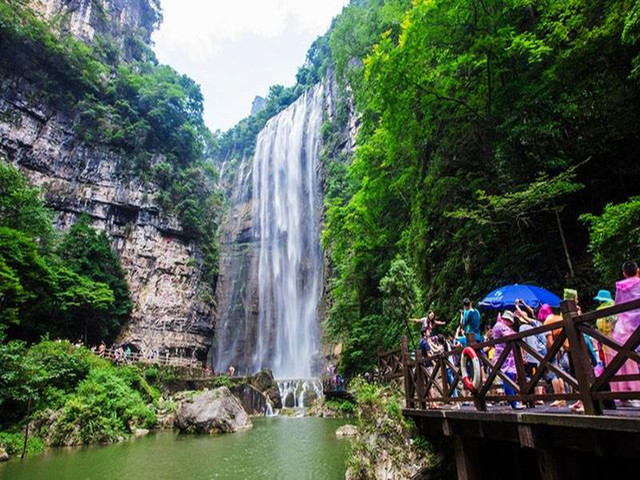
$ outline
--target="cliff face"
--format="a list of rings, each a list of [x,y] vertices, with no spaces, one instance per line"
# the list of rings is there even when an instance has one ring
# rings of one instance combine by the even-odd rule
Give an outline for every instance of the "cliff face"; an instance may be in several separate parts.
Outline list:
[[[136,40],[149,45],[151,35],[161,19],[161,15],[158,0],[28,0],[29,7],[51,23],[60,32],[69,33],[86,42],[94,42],[98,36],[111,39],[119,45],[126,59],[131,59],[134,55]]]
[[[211,305],[212,287],[204,282],[198,245],[184,233],[178,221],[164,213],[154,202],[159,187],[151,183],[143,183],[130,173],[131,160],[101,144],[91,144],[80,141],[73,130],[74,118],[67,110],[51,108],[28,82],[7,72],[0,71],[0,155],[19,167],[37,185],[43,188],[47,204],[54,209],[57,227],[67,229],[83,212],[91,216],[95,227],[106,230],[121,258],[134,305],[130,321],[119,340],[173,355],[204,357],[210,345],[213,332]],[[148,40],[153,27],[154,7],[145,0],[55,0],[43,1],[31,1],[35,8],[50,18],[59,18],[60,25],[87,41],[99,34],[117,35],[130,31],[143,32]],[[161,162],[163,155],[157,155],[151,163]]]

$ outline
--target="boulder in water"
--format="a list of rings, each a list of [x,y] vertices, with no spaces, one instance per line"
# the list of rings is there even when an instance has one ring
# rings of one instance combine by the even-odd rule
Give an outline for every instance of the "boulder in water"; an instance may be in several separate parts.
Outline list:
[[[226,386],[194,395],[181,401],[176,413],[176,425],[182,432],[193,433],[230,433],[252,428],[252,422],[239,401]]]
[[[319,398],[317,392],[312,388],[308,388],[304,391],[303,396],[303,406],[306,407],[311,407],[318,398]]]
[[[295,407],[295,397],[294,392],[290,391],[286,395],[283,402],[283,406],[286,408],[291,408]]]
[[[267,406],[267,398],[263,393],[251,385],[244,383],[233,387],[231,391],[241,402],[244,409],[249,415],[262,415],[265,413]]]
[[[261,392],[263,392],[275,385],[277,385],[270,369],[264,369],[254,375],[250,380],[251,385]]]
[[[250,381],[251,385],[256,389],[261,392],[267,397],[273,408],[281,409],[283,405],[283,402],[277,384],[270,369],[263,369],[252,377]]]
[[[337,429],[336,434],[337,438],[351,437],[355,437],[357,434],[357,429],[354,425],[348,424],[346,424]]]

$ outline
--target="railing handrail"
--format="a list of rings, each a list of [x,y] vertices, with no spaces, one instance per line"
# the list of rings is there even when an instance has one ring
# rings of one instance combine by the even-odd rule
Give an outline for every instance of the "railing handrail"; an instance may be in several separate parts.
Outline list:
[[[542,399],[582,400],[586,413],[595,415],[603,413],[599,401],[614,399],[640,399],[640,392],[611,392],[601,390],[608,382],[640,380],[640,375],[615,375],[628,360],[640,362],[640,355],[635,350],[640,342],[640,326],[622,345],[594,329],[590,322],[596,319],[640,309],[640,299],[582,314],[578,313],[575,301],[566,301],[561,304],[562,317],[558,321],[496,339],[469,345],[478,355],[482,364],[488,367],[488,375],[477,392],[452,399],[452,395],[461,381],[461,373],[453,358],[462,352],[463,347],[456,347],[440,353],[423,357],[420,351],[416,352],[415,360],[411,358],[405,336],[403,340],[400,356],[395,350],[379,353],[379,364],[393,372],[402,371],[405,378],[405,391],[407,408],[418,407],[426,408],[427,404],[434,401],[454,402],[473,401],[477,409],[485,410],[487,400],[516,400],[526,402]],[[615,352],[615,356],[606,367],[600,377],[595,378],[585,336],[591,336]],[[547,370],[552,372],[569,384],[573,392],[546,394],[535,394],[535,388]],[[546,333],[551,331],[557,332],[544,357],[528,345],[524,339]],[[575,378],[553,363],[566,341],[569,345],[568,354],[572,361]],[[514,395],[488,395],[498,377],[515,391]],[[539,362],[537,372],[526,379],[523,354],[531,355]],[[514,357],[516,366],[516,381],[501,371],[511,353]],[[483,350],[503,344],[504,348],[501,356],[490,361]],[[455,376],[449,386],[449,375]],[[441,395],[432,396],[431,391],[435,391]]]
[[[162,365],[167,366],[181,366],[194,368],[198,368],[205,370],[201,361],[185,357],[169,356],[165,354],[156,354],[155,356],[149,357],[144,355],[139,352],[132,352],[127,355],[125,350],[123,350],[122,355],[118,359],[128,362],[145,363]],[[94,351],[95,354],[103,358],[110,359],[118,352],[119,348],[114,348],[113,346],[106,349],[100,354],[99,350]]]

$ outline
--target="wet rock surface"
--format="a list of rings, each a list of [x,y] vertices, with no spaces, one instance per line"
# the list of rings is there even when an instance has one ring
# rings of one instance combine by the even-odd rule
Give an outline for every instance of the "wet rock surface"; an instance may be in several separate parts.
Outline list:
[[[336,433],[336,437],[340,438],[347,437],[355,437],[357,434],[357,429],[354,425],[346,424],[337,429]]]
[[[47,205],[54,210],[56,227],[65,231],[83,214],[88,214],[96,228],[106,231],[121,260],[134,305],[130,321],[118,341],[137,347],[189,358],[203,358],[210,347],[213,331],[213,286],[203,280],[202,255],[198,243],[185,232],[176,218],[165,213],[155,201],[160,188],[151,181],[142,181],[133,166],[135,162],[131,155],[99,142],[82,141],[77,133],[75,113],[67,107],[59,106],[34,84],[10,71],[0,70],[0,157],[16,165],[34,184],[42,189]],[[150,45],[150,39],[160,17],[157,2],[149,0],[28,0],[27,5],[55,31],[72,35],[88,44],[106,39],[119,49],[119,60],[125,63],[145,55],[140,43]],[[151,167],[164,160],[164,155],[156,154],[150,161]]]
[[[176,414],[176,427],[181,431],[187,433],[231,433],[252,428],[252,422],[239,401],[226,386],[217,389],[187,396],[180,401]]]
[[[267,399],[265,395],[254,387],[245,383],[246,384],[241,384],[232,388],[231,391],[240,401],[245,411],[250,415],[264,415],[267,408]]]

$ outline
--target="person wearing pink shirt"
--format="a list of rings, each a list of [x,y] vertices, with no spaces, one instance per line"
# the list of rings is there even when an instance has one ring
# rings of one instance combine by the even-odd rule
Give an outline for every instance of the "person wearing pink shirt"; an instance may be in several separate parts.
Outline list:
[[[633,300],[640,299],[640,279],[638,276],[638,265],[634,262],[626,262],[623,266],[623,273],[624,279],[616,283],[616,292],[615,303],[616,305],[628,302]],[[625,312],[619,314],[611,337],[619,344],[623,345],[640,325],[640,308],[636,310]],[[617,392],[635,391],[636,392],[640,391],[640,381],[611,381],[611,390]],[[616,375],[637,375],[640,373],[638,365],[634,360],[627,360],[617,373]],[[636,402],[623,401],[622,404],[632,404],[634,407]]]

